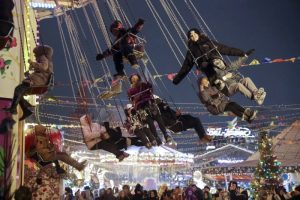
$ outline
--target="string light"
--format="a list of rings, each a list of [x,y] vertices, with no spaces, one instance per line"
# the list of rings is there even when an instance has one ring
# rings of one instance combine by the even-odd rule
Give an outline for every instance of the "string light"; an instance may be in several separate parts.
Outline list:
[[[29,2],[29,4],[32,8],[39,9],[52,9],[56,8],[56,4],[54,3],[45,3],[33,2]]]

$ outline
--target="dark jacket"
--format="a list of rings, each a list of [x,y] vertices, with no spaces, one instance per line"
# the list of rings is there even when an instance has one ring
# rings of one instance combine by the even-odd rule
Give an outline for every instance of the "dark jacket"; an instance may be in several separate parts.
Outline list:
[[[226,106],[229,102],[228,98],[223,95],[216,87],[208,85],[210,86],[206,88],[204,86],[204,90],[200,90],[199,94],[199,98],[202,103],[204,104],[207,109],[211,114],[216,115],[220,114],[224,112]]]
[[[132,27],[127,29],[123,28],[119,29],[119,33],[114,42],[111,48],[104,51],[103,54],[104,57],[108,57],[117,52],[121,50],[122,50],[122,45],[128,45],[132,46],[137,43],[137,40],[135,35],[139,33],[142,28],[144,24],[144,20],[139,19],[137,23]]]
[[[300,195],[295,195],[297,196],[293,196],[290,200],[300,200]]]
[[[167,103],[163,101],[160,99],[156,99],[155,102],[156,102],[158,107],[161,114],[161,117],[166,127],[170,127],[176,123],[177,121],[176,111],[172,110]]]
[[[247,200],[247,197],[243,194],[236,194],[236,192],[234,191],[229,191],[230,195],[230,200]]]
[[[223,44],[211,40],[206,36],[204,34],[200,34],[198,42],[189,42],[188,46],[189,50],[187,51],[185,59],[182,66],[180,70],[174,78],[173,81],[174,84],[179,84],[185,77],[190,71],[195,64],[198,69],[205,73],[211,83],[217,79],[217,74],[213,67],[213,60],[217,58],[221,59],[221,56],[219,54],[231,56],[244,56],[245,52],[239,49],[227,46]]]
[[[2,20],[9,21],[13,22],[13,18],[12,11],[14,7],[14,5],[13,0],[2,0],[0,4],[0,19]]]

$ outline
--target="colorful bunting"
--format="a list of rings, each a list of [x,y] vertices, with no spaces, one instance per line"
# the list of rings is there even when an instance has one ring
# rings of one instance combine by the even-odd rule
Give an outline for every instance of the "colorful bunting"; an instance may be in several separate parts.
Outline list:
[[[285,62],[285,60],[280,58],[279,59],[275,59],[270,62],[273,63]]]
[[[259,65],[260,63],[258,60],[254,59],[249,63],[249,66],[254,65]]]

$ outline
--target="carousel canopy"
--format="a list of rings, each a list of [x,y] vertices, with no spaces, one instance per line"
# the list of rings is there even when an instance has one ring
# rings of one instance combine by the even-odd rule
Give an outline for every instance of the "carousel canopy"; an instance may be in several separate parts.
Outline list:
[[[299,136],[300,128],[300,120],[297,120],[289,127],[285,129],[273,139],[274,149],[274,155],[277,155],[277,160],[281,162],[281,167],[284,172],[291,172],[298,171],[300,167],[300,162],[299,164],[300,156],[300,151],[299,147],[300,141],[300,134]],[[256,152],[250,156],[246,161],[237,163],[220,166],[212,167],[203,170],[202,172],[206,174],[222,174],[226,173],[235,174],[247,174],[252,173],[255,169],[258,163],[260,154]]]

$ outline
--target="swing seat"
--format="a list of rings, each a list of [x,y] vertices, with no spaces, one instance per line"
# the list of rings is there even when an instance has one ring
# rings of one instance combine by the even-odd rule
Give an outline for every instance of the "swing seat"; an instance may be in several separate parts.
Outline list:
[[[40,155],[36,152],[33,152],[35,153],[31,155],[30,158],[31,159],[33,159],[40,167],[44,167],[50,164],[52,164],[53,161],[44,161]]]
[[[133,50],[133,53],[137,59],[143,59],[145,55],[144,48],[144,44],[142,43],[138,43],[140,44],[136,44]],[[123,59],[125,62],[129,62],[127,58],[124,56],[123,55]]]
[[[53,74],[51,74],[48,81],[48,84],[44,86],[33,86],[28,89],[28,91],[26,91],[25,95],[42,95],[46,93],[49,89],[49,88],[53,87],[54,83],[54,78]]]
[[[121,93],[117,93],[112,91],[106,91],[104,92],[99,95],[98,94],[98,98],[99,98],[103,100],[107,100],[112,98],[118,95],[119,94]]]

